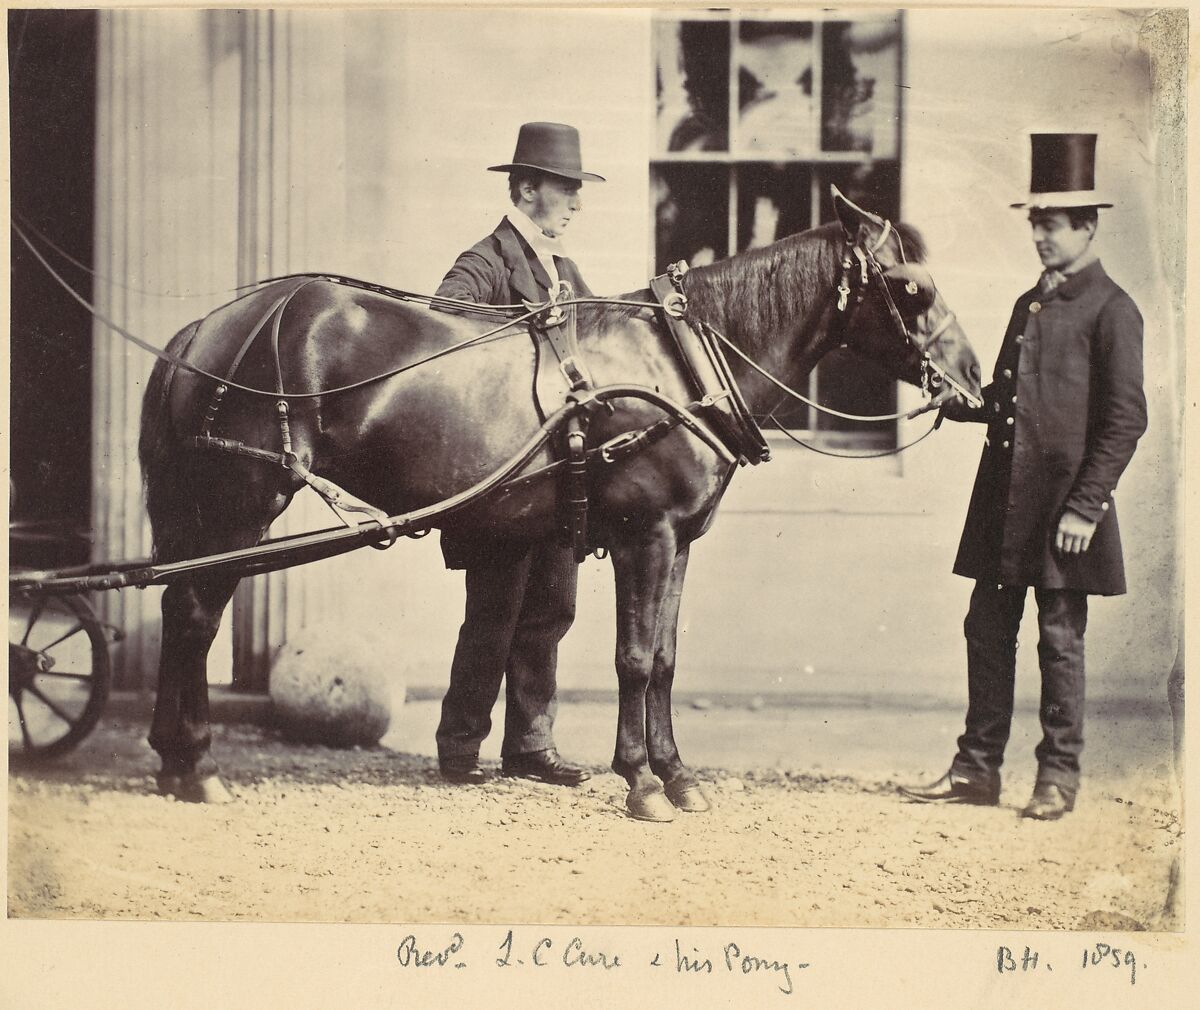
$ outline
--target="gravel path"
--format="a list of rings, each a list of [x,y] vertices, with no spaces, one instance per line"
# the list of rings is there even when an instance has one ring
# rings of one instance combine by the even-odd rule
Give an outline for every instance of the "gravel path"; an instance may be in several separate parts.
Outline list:
[[[77,752],[50,768],[10,768],[8,915],[15,917],[411,922],[434,921],[943,927],[1136,930],[1178,927],[1162,914],[1171,860],[1182,844],[1176,793],[1162,763],[1088,785],[1074,814],[1058,823],[1032,823],[1016,817],[1025,795],[1008,788],[999,808],[942,807],[903,803],[888,780],[773,768],[700,769],[715,809],[661,826],[632,821],[623,814],[624,783],[604,768],[578,791],[500,778],[480,788],[443,785],[429,757],[380,749],[349,751],[287,745],[254,726],[215,726],[214,749],[238,803],[215,808],[176,803],[153,795],[151,773],[156,764],[141,722],[108,719]]]

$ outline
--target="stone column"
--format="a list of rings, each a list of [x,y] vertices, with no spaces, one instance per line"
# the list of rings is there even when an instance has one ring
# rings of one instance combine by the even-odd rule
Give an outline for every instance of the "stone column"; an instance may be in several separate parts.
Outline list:
[[[99,311],[162,347],[186,323],[222,300],[235,283],[231,209],[236,205],[236,131],[236,92],[230,89],[229,66],[237,51],[221,47],[217,26],[235,15],[211,11],[109,11],[99,12],[96,160],[95,299]],[[93,328],[92,524],[95,559],[132,559],[149,556],[151,544],[143,506],[136,446],[142,393],[154,360],[97,322]],[[148,688],[154,684],[159,640],[159,590],[97,593],[100,615],[126,633],[124,640],[113,648],[115,683],[120,688]]]
[[[341,269],[346,217],[346,56],[344,15],[336,12],[112,10],[99,14],[95,265],[97,308],[132,331],[162,346],[186,323],[228,300],[239,283],[292,271]],[[93,523],[96,559],[134,559],[151,553],[136,452],[142,392],[154,360],[97,323],[94,330]],[[234,682],[247,690],[265,690],[271,657],[290,632],[333,605],[332,561],[321,565],[246,580],[232,606]],[[127,635],[114,650],[117,687],[150,688],[155,680],[159,634],[159,591],[126,590],[97,596],[102,615]],[[270,534],[279,535],[335,524],[328,510],[309,492],[303,492]],[[210,672],[228,664],[219,639],[210,660]]]
[[[339,271],[345,232],[346,202],[346,57],[344,15],[339,12],[258,10],[243,12],[238,221],[238,282],[308,270]],[[233,600],[233,654],[234,686],[246,691],[266,691],[273,656],[289,635],[333,605],[331,562],[311,567],[286,570],[245,580]],[[312,492],[304,490],[267,534],[279,536],[332,524],[332,515]]]

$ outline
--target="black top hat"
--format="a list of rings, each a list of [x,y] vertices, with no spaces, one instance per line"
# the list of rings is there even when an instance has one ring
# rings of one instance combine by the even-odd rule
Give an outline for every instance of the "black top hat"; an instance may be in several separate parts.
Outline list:
[[[604,177],[581,170],[580,142],[578,130],[569,125],[543,122],[524,123],[520,128],[516,148],[511,163],[489,167],[487,171],[508,172],[518,168],[530,168],[574,180],[604,182]]]
[[[1104,200],[1095,190],[1094,171],[1097,134],[1069,133],[1065,134],[1031,134],[1032,152],[1030,194],[1026,201],[1012,204],[1013,208],[1044,209],[1058,209],[1088,207],[1113,207],[1112,203]]]

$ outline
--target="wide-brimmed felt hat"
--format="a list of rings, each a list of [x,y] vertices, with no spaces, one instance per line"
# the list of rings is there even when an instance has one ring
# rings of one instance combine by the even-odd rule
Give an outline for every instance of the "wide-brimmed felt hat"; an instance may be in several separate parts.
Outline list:
[[[1010,204],[1015,209],[1069,209],[1087,207],[1108,208],[1114,205],[1097,192],[1095,186],[1095,156],[1097,135],[1088,133],[1031,133],[1031,172],[1030,193],[1026,201]]]
[[[574,180],[601,182],[606,181],[602,176],[582,170],[578,129],[565,124],[542,122],[524,123],[520,128],[515,151],[510,163],[488,167],[488,171],[507,172],[522,168],[533,169]]]

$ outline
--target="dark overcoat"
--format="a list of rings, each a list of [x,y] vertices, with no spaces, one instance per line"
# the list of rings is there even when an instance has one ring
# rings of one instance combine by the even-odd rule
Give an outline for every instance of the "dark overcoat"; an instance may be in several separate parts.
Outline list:
[[[955,564],[955,574],[1009,585],[1075,589],[1102,596],[1125,593],[1123,558],[1114,493],[1147,422],[1142,360],[1143,322],[1135,303],[1094,261],[1044,296],[1036,288],[1020,295],[1013,310],[991,384],[984,388],[984,406],[966,419],[986,421],[988,431]],[[1066,508],[1098,523],[1090,548],[1081,554],[1060,554],[1054,545],[1058,522]]]
[[[543,302],[548,298],[550,278],[534,251],[507,220],[503,219],[493,232],[460,255],[437,289],[438,296],[491,305],[518,305],[523,302]],[[483,561],[505,563],[528,549],[528,544],[501,541],[482,535],[442,532],[441,543],[444,561],[449,569],[461,569]],[[593,296],[573,261],[564,257],[554,257],[560,279],[570,281],[577,296],[589,297]]]

